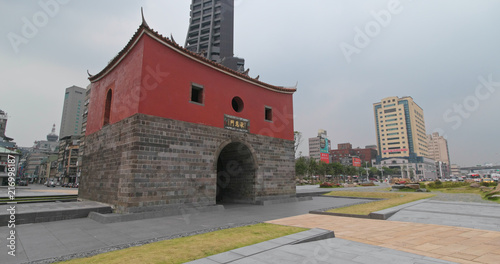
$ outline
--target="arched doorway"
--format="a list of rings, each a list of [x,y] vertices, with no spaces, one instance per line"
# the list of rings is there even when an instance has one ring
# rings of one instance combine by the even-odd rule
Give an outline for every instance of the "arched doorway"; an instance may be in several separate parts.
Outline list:
[[[233,142],[226,145],[220,152],[217,162],[217,186],[216,203],[253,203],[255,199],[255,170],[256,172],[255,162],[251,151],[246,145],[240,142]]]

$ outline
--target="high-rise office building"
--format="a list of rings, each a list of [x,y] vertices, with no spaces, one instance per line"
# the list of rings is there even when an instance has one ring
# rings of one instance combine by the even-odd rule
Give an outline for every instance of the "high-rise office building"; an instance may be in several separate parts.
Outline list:
[[[229,68],[240,72],[244,72],[244,59],[235,57],[233,53],[234,11],[234,0],[192,0],[190,15],[190,22],[185,44],[185,48],[191,51],[202,54],[207,58],[218,63],[220,63]]]
[[[434,178],[436,177],[434,160],[428,158],[428,146],[423,109],[414,102],[412,97],[388,97],[383,99],[379,102],[373,104],[374,110],[375,124],[378,152],[376,164],[382,167],[396,167],[400,169],[402,177],[414,178],[416,176],[423,178]]]
[[[0,147],[8,148],[12,150],[12,149],[16,148],[16,144],[17,143],[13,142],[13,138],[6,136],[6,128],[8,117],[7,113],[1,110],[0,111]]]
[[[3,112],[5,111],[0,110],[0,137],[3,138],[5,137],[6,126],[8,118],[7,113]]]
[[[81,133],[82,118],[85,98],[86,89],[80,87],[74,86],[65,89],[65,96],[63,108],[59,138],[62,138],[67,136],[80,135]]]

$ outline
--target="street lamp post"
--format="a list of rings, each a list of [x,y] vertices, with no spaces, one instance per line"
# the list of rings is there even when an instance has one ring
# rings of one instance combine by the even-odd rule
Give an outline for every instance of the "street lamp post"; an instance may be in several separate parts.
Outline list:
[[[384,170],[382,166],[381,166],[379,170],[380,170],[382,175],[381,174],[382,180],[383,181],[384,180],[383,175]]]
[[[365,162],[365,166],[366,176],[366,180],[368,183],[369,179],[369,173],[368,172],[369,170],[367,166],[367,162]]]

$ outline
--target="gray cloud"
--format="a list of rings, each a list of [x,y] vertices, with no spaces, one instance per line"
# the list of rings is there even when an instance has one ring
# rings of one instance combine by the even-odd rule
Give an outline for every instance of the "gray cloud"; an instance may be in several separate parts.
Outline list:
[[[455,129],[456,122],[447,122],[442,116],[475,94],[479,76],[486,78],[491,74],[494,81],[500,82],[500,33],[498,33],[500,2],[492,0],[476,1],[413,1],[403,0],[399,1],[261,0],[235,0],[235,55],[245,58],[251,76],[260,75],[262,80],[272,84],[293,86],[298,80],[300,88],[294,97],[295,129],[302,132],[305,138],[314,136],[319,128],[327,129],[333,143],[351,142],[355,147],[375,143],[372,104],[387,96],[411,96],[424,110],[428,134],[437,128],[444,131],[448,138],[452,162],[464,165],[500,162],[499,150],[500,144],[496,139],[500,126],[498,122],[500,87],[470,111],[467,118],[461,117],[461,125]],[[74,84],[84,87],[88,84],[86,69],[96,74],[123,48],[140,24],[140,6],[144,7],[147,21],[152,28],[167,36],[172,32],[178,43],[184,43],[189,17],[189,0],[152,1],[68,1],[52,16],[48,15],[48,20],[27,43],[19,45],[19,52],[15,52],[8,37],[11,32],[22,36],[23,18],[33,21],[33,16],[44,10],[37,1],[1,1],[0,32],[0,70],[2,74],[2,94],[0,108],[11,115],[6,132],[22,146],[30,146],[34,140],[45,138],[53,122],[59,127],[64,89]],[[357,28],[363,31],[369,23],[377,22],[373,14],[381,14],[390,4],[399,6],[400,13],[391,15],[390,21],[371,37],[368,45],[351,56],[349,64],[339,45],[344,42],[354,46]],[[300,149],[307,155],[307,143]],[[459,114],[452,112],[451,116],[456,118]]]

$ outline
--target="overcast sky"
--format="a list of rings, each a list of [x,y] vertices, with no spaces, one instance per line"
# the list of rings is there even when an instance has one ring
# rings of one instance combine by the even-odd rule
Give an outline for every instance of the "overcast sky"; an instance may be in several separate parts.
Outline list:
[[[427,133],[438,131],[447,137],[451,162],[464,166],[488,163],[500,164],[500,1],[494,0],[434,0],[369,1],[343,0],[235,0],[235,19],[234,50],[235,56],[244,57],[252,78],[260,74],[260,80],[277,86],[294,86],[298,81],[298,90],[294,96],[295,130],[302,132],[304,139],[300,149],[303,155],[308,155],[307,138],[316,136],[318,128],[326,129],[335,149],[338,143],[350,142],[355,147],[376,144],[373,104],[387,96],[411,96],[424,111]],[[32,1],[2,0],[0,4],[0,65],[1,83],[0,108],[9,114],[6,134],[22,146],[32,146],[34,141],[44,139],[54,124],[59,132],[65,88],[75,85],[85,88],[89,84],[87,70],[94,74],[100,71],[127,43],[141,23],[140,10],[142,5],[148,25],[165,36],[172,34],[178,43],[184,44],[188,26],[190,0],[134,1],[104,1],[48,0]]]

